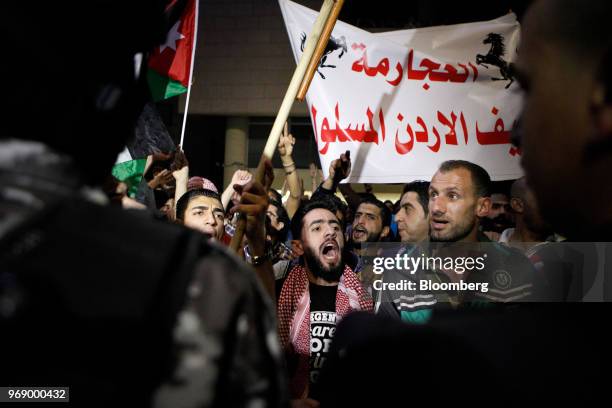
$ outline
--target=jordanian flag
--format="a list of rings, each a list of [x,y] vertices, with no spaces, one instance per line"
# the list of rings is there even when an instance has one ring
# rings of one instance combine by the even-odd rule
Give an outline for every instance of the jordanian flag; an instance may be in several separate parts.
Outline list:
[[[151,155],[162,152],[167,153],[174,151],[176,147],[153,102],[149,102],[145,106],[137,121],[134,131],[134,137],[129,140],[124,150],[120,153],[112,170],[112,173],[115,178],[126,183],[128,187],[128,194],[131,198],[135,197],[146,167],[147,162],[151,159]]]
[[[127,193],[130,198],[135,198],[138,188],[144,174],[146,168],[147,158],[142,158],[144,159],[128,160],[115,164],[112,170],[112,175],[119,181],[126,183],[128,189]]]
[[[165,43],[155,48],[149,59],[147,75],[150,89],[154,100],[158,101],[172,97],[186,92],[191,78],[197,31],[198,0],[187,0],[187,3],[179,21],[176,22],[168,32]]]

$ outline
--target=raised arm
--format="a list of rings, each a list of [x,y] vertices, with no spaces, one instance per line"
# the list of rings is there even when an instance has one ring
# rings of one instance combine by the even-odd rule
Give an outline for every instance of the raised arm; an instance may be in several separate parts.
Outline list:
[[[233,194],[236,193],[233,187],[236,184],[243,186],[250,182],[252,178],[252,174],[247,170],[236,170],[233,175],[231,181],[222,194],[221,197],[222,204],[224,209],[226,209],[231,199]]]
[[[278,149],[286,176],[286,180],[288,185],[290,194],[285,204],[285,207],[290,218],[292,218],[299,206],[303,190],[298,178],[296,166],[292,155],[295,139],[292,135],[288,133],[287,124],[285,124],[284,130],[279,140]]]
[[[323,182],[312,195],[315,196],[322,194],[335,194],[339,182],[349,176],[351,169],[350,151],[346,151],[348,152],[341,154],[339,158],[331,162],[330,164],[328,177]]]
[[[358,207],[361,200],[360,196],[354,191],[349,183],[339,184],[339,189],[343,196],[346,201],[351,208],[355,209]]]
[[[252,264],[263,286],[274,301],[275,295],[275,282],[273,269],[270,254],[266,246],[266,214],[269,204],[269,200],[267,192],[274,178],[271,161],[266,161],[264,185],[254,180],[243,186],[238,184],[234,185],[236,192],[240,194],[241,198],[239,204],[230,209],[230,214],[241,212],[247,216],[247,220],[245,234],[250,253],[251,253]]]
[[[171,166],[172,174],[175,180],[175,184],[174,205],[171,214],[173,220],[176,219],[176,204],[182,195],[186,194],[189,176],[189,171],[188,162],[184,152],[179,145],[179,147],[175,154],[174,161]]]

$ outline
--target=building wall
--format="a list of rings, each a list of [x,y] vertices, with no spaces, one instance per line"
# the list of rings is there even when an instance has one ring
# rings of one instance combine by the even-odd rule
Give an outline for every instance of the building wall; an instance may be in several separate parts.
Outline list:
[[[202,114],[236,116],[276,116],[296,65],[290,47],[288,37],[277,0],[200,0],[199,32],[189,113]],[[307,116],[307,107],[305,102],[295,102],[292,112],[293,116]],[[317,9],[322,5],[320,1],[299,1],[303,4]]]
[[[276,116],[296,65],[290,46],[287,33],[277,0],[200,0],[199,30],[193,83],[189,108],[190,116],[215,115],[227,117]],[[235,146],[219,128],[208,132],[192,132],[190,138],[225,138],[224,156],[244,156],[239,162],[246,164],[247,158],[242,146]],[[235,169],[231,162],[224,162],[220,146],[216,151],[218,155],[216,160],[206,160],[209,167],[214,165],[214,181],[223,180],[221,189],[225,187]],[[402,186],[376,185],[373,191],[383,199],[398,199]],[[291,113],[293,117],[308,117],[306,102],[295,102]],[[310,194],[311,182],[308,169],[301,168],[297,172],[304,181],[306,191]],[[284,171],[279,168],[275,170],[276,177],[273,187],[280,190],[284,181]],[[301,4],[316,10],[321,7],[322,0],[296,0]],[[213,143],[209,140],[199,140],[197,151],[192,153],[196,162],[202,149],[199,145]],[[183,112],[184,94],[178,110]],[[209,174],[203,167],[201,175]],[[355,185],[356,191],[361,191],[360,186]],[[224,171],[226,177],[219,177]],[[313,156],[314,163],[319,161]]]

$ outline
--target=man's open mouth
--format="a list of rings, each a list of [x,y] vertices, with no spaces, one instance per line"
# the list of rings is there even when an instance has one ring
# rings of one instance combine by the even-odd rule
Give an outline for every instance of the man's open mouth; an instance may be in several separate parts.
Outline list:
[[[368,232],[364,227],[358,226],[353,229],[353,238],[361,238],[365,236],[367,236]]]
[[[440,219],[432,219],[431,224],[432,229],[437,230],[439,230],[444,229],[449,222],[448,220]]]
[[[335,241],[326,241],[321,247],[321,253],[324,260],[332,261],[332,262],[337,260],[339,256],[340,253],[338,245]]]

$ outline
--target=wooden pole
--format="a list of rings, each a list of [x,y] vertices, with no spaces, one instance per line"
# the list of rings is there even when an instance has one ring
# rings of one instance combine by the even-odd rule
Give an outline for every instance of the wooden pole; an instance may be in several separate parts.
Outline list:
[[[303,81],[306,70],[313,56],[322,33],[322,31],[328,20],[334,5],[334,0],[325,0],[316,21],[308,38],[302,55],[291,80],[267,141],[263,154],[268,158],[272,158],[278,143],[282,129],[288,117],[300,86]]]
[[[334,0],[324,0],[319,14],[308,37],[303,53],[295,70],[270,133],[259,163],[254,179],[263,184],[264,174],[264,163],[266,159],[271,159],[278,144],[282,128],[287,120],[298,91],[304,79],[308,65],[312,59],[321,34],[326,24],[327,24],[335,2]],[[244,217],[240,216],[234,235],[229,246],[239,254],[240,248],[246,225],[246,221]]]
[[[344,2],[344,0],[336,0],[329,17],[324,27],[321,35],[319,38],[314,55],[307,68],[305,76],[298,91],[296,98],[299,101],[303,101],[305,97],[319,64],[319,62],[324,52]]]

